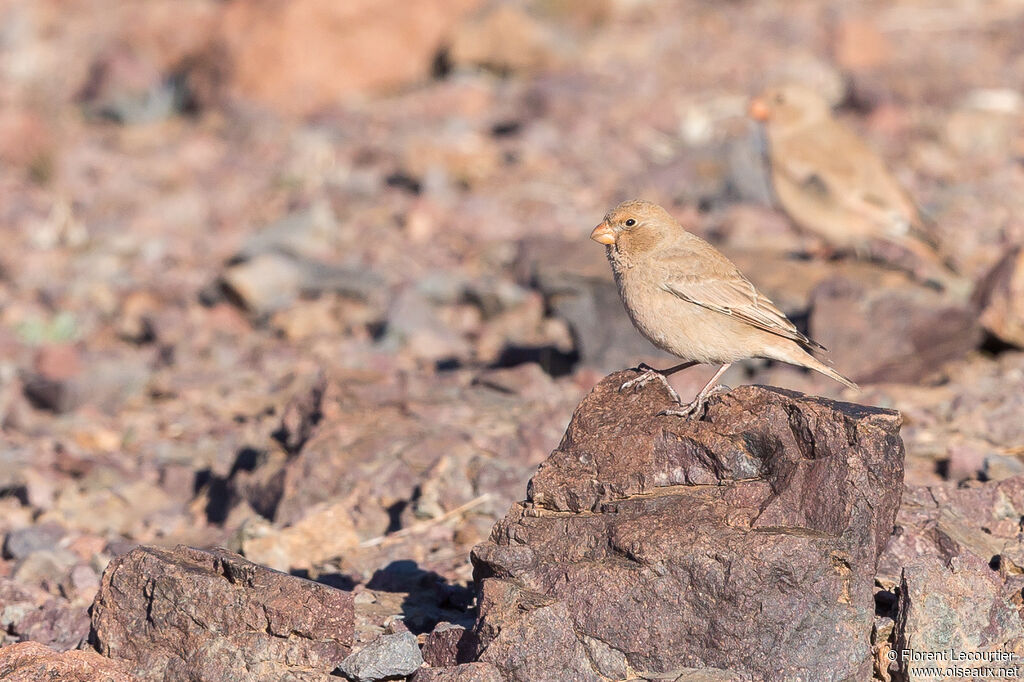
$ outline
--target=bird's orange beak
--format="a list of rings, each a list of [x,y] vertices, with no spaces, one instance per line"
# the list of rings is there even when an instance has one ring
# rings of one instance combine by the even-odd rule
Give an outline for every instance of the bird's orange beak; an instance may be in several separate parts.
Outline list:
[[[770,117],[771,113],[770,109],[763,99],[759,98],[755,98],[751,102],[748,109],[748,115],[754,120],[762,122],[767,121]]]
[[[606,245],[610,245],[615,243],[616,239],[614,231],[607,222],[603,222],[595,227],[590,236],[591,239],[599,243]]]

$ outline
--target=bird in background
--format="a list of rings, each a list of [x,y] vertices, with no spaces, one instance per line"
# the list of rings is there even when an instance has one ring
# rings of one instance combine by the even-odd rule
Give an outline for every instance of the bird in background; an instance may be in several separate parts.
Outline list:
[[[620,390],[641,386],[655,379],[662,382],[682,408],[661,413],[685,417],[701,414],[707,398],[724,387],[714,386],[732,363],[749,358],[767,358],[815,370],[855,390],[858,386],[810,353],[826,350],[806,336],[723,255],[707,242],[685,230],[665,209],[649,201],[629,200],[612,209],[594,229],[590,238],[606,246],[606,253],[628,315],[639,332],[657,347],[687,361],[662,371],[641,364],[642,375],[623,383]],[[670,374],[701,363],[722,365],[693,401],[684,405],[666,379]]]
[[[804,86],[792,84],[769,88],[751,101],[748,112],[752,118],[763,123],[767,134],[771,181],[778,202],[798,227],[823,237],[832,247],[864,254],[872,240],[888,241],[911,253],[925,268],[917,274],[923,279],[931,279],[948,289],[960,289],[964,283],[942,261],[925,229],[917,206],[886,166],[883,160],[852,131],[834,118],[829,104],[823,96]]]

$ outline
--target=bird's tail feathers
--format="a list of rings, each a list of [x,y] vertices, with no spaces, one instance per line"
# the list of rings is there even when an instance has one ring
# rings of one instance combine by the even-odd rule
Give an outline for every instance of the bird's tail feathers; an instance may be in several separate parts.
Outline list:
[[[860,387],[856,383],[839,373],[829,365],[809,355],[811,361],[805,364],[810,368],[852,389],[859,391]]]
[[[798,347],[791,347],[787,350],[779,349],[769,357],[816,371],[852,389],[860,391],[860,387],[853,381],[836,371],[829,363],[818,359],[805,350]]]
[[[913,232],[893,239],[896,244],[905,249],[920,263],[920,267],[913,268],[912,275],[921,280],[934,283],[944,291],[961,300],[965,299],[969,296],[972,285],[970,281],[957,273],[951,265],[948,259],[942,256],[934,246],[921,239]]]

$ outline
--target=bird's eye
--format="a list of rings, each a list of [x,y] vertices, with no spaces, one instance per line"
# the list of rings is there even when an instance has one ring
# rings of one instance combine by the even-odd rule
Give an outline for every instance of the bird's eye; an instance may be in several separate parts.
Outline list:
[[[632,218],[625,220],[625,226],[630,227],[634,226],[636,224],[636,220]]]

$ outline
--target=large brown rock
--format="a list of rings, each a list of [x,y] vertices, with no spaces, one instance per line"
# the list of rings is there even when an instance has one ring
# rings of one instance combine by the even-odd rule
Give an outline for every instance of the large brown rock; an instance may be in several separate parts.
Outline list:
[[[530,390],[539,394],[537,400],[523,400],[511,386],[493,387],[485,379],[469,387],[452,378],[409,388],[398,399],[390,389],[373,386],[346,387],[344,394],[331,388],[324,400],[325,416],[296,455],[286,458],[265,457],[252,471],[238,470],[231,481],[239,496],[279,524],[316,526],[309,516],[339,505],[348,512],[362,541],[386,534],[393,521],[387,509],[408,507],[403,525],[441,515],[486,493],[495,500],[476,509],[499,518],[560,434],[576,391],[556,384],[547,376],[530,372]]]
[[[657,415],[673,405],[666,390],[654,383],[637,393],[620,393],[618,387],[635,373],[621,372],[607,377],[579,404],[563,440],[531,481],[526,502],[516,504],[472,556],[480,585],[479,660],[492,662],[511,680],[598,680],[710,667],[763,679],[859,680],[871,675],[869,639],[874,609],[872,586],[877,558],[891,532],[902,486],[903,458],[899,413],[748,385],[711,401],[701,421]]]
[[[73,650],[60,653],[38,642],[20,642],[0,649],[0,678],[6,682],[37,682],[41,680],[60,680],[64,682],[130,682],[134,679],[120,662],[105,658],[94,652]]]
[[[971,307],[944,296],[935,291],[907,280],[897,285],[879,286],[865,280],[837,277],[824,282],[813,292],[810,325],[811,336],[830,349],[834,363],[854,380],[863,383],[896,382],[917,383],[937,372],[946,361],[963,357],[980,345],[982,330]]]
[[[1020,347],[1024,347],[1024,247],[1010,250],[981,282],[976,293],[976,299],[981,308],[981,322],[988,331],[1005,342]]]
[[[336,104],[346,97],[391,89],[428,77],[436,55],[447,33],[452,30],[464,13],[476,5],[476,0],[428,0],[412,3],[395,0],[351,0],[341,3],[330,0],[262,0],[228,3],[223,14],[217,51],[210,55],[210,61],[227,60],[229,89],[235,94],[261,103],[283,114],[306,115]]]
[[[252,680],[327,680],[332,670],[349,654],[353,638],[354,619],[351,593],[268,569],[223,550],[206,551],[180,546],[172,550],[143,546],[114,560],[104,574],[101,588],[92,608],[92,641],[101,654],[126,662],[142,680],[201,679],[209,681]]]

